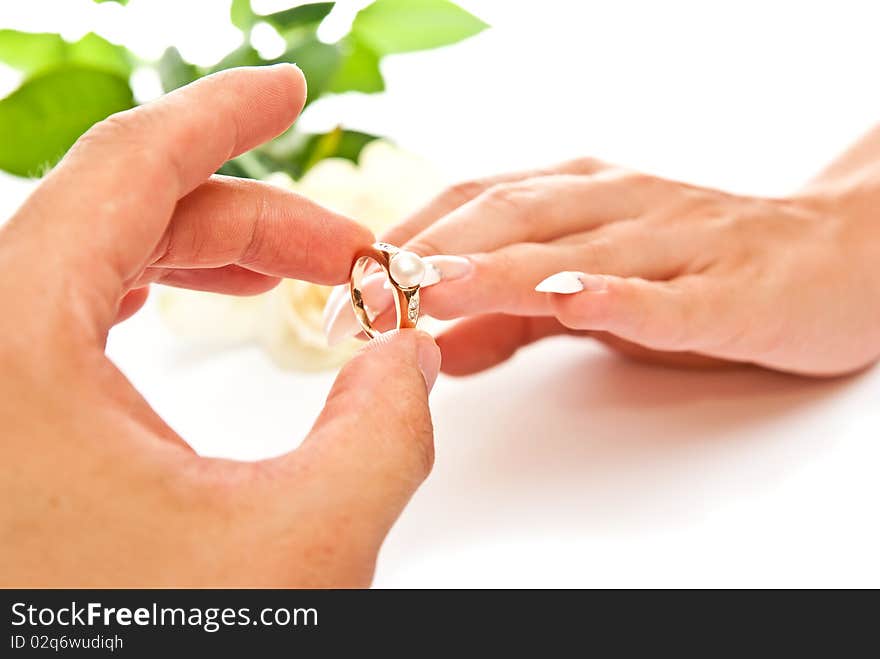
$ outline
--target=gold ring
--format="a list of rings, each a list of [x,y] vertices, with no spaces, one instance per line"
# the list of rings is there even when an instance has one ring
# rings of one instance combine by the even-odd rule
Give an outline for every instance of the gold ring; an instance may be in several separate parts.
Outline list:
[[[390,284],[394,298],[398,329],[415,328],[419,317],[419,289],[425,274],[425,264],[418,255],[383,242],[378,242],[357,253],[351,269],[350,280],[350,295],[354,312],[364,332],[372,339],[380,334],[374,329],[362,295],[361,284],[371,261],[377,263],[384,271]]]

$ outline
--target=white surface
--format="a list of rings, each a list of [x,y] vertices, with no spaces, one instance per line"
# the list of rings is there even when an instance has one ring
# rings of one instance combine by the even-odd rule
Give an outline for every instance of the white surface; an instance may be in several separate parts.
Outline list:
[[[440,379],[433,396],[437,451],[436,469],[389,537],[379,562],[376,586],[880,586],[877,466],[880,462],[880,369],[833,383],[808,381],[763,372],[695,373],[647,368],[618,359],[585,342],[560,338],[525,351],[504,367],[467,380]],[[303,121],[312,128],[337,122],[390,135],[458,178],[589,154],[672,177],[743,192],[784,195],[877,119],[880,99],[875,70],[880,57],[875,3],[742,2],[726,7],[702,2],[530,3],[463,1],[495,26],[492,31],[454,48],[391,59],[385,68],[390,92],[378,97],[350,96],[316,103]],[[332,377],[278,372],[255,347],[213,353],[184,346],[165,331],[150,308],[112,333],[109,353],[170,423],[204,453],[253,458],[291,448],[312,424]],[[160,39],[176,36],[211,50],[185,13],[169,33],[160,14],[139,17],[138,32]],[[23,186],[0,179],[0,211],[14,207]],[[4,2],[0,25],[12,15]]]
[[[380,559],[375,586],[832,586],[880,585],[880,537],[877,520],[880,408],[880,369],[842,381],[808,381],[756,370],[724,373],[681,372],[633,364],[582,341],[558,338],[526,351],[502,368],[468,379],[441,378],[432,396],[436,433],[436,468],[388,538]],[[333,376],[279,372],[257,349],[248,347],[214,354],[182,349],[149,310],[116,330],[109,351],[158,410],[202,452],[249,458],[279,453],[296,445],[316,416]]]

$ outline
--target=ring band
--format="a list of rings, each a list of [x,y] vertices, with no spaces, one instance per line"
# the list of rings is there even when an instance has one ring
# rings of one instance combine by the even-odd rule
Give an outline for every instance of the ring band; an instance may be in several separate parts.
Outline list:
[[[424,264],[418,255],[398,248],[387,243],[378,242],[356,253],[350,275],[350,291],[352,307],[356,317],[364,332],[372,339],[381,333],[374,329],[363,299],[361,284],[371,261],[377,263],[385,273],[390,283],[395,305],[398,329],[415,328],[419,317],[419,294],[420,284],[424,276]]]

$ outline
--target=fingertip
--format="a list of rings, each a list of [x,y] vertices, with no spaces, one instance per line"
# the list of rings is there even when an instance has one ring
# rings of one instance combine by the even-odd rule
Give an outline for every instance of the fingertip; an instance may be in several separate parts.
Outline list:
[[[288,78],[293,96],[297,99],[296,108],[296,117],[300,114],[305,104],[308,94],[308,85],[307,80],[302,70],[295,63],[281,63],[283,64],[274,65],[280,68]]]
[[[432,336],[424,331],[416,329],[402,329],[385,332],[368,342],[361,350],[366,353],[379,351],[385,353],[381,359],[391,360],[388,364],[411,364],[416,365],[424,380],[428,393],[433,388],[440,370],[442,358],[440,349]]]
[[[419,330],[405,329],[386,332],[367,342],[341,372],[328,400],[330,417],[337,413],[341,403],[347,406],[348,414],[356,413],[358,426],[363,430],[379,428],[386,441],[401,440],[407,455],[417,458],[413,462],[421,480],[429,473],[433,459],[432,426],[427,398],[439,372],[441,359],[439,349],[431,336]]]
[[[258,67],[272,74],[274,78],[272,87],[266,87],[267,102],[271,107],[277,104],[278,112],[284,116],[288,126],[298,117],[305,105],[307,94],[307,83],[304,74],[294,63],[281,63],[264,67]]]
[[[126,320],[132,316],[143,307],[149,295],[150,289],[149,285],[130,290],[120,301],[116,316],[115,323],[120,323]]]
[[[394,353],[397,358],[414,358],[420,345],[428,342],[437,346],[432,336],[419,329],[395,329],[380,334],[366,343],[361,350],[365,352],[376,351],[386,351],[390,353]]]
[[[281,63],[271,64],[261,68],[275,71],[279,71],[291,76],[297,80],[298,84],[303,86],[307,85],[305,76],[301,69],[294,62],[283,62]]]
[[[346,284],[349,280],[352,263],[358,252],[370,246],[375,240],[372,232],[362,224],[346,216],[337,213],[314,202],[307,201],[314,213],[309,229],[308,242],[304,233],[300,236],[309,259],[305,278],[320,284],[337,286]],[[296,195],[300,200],[291,207],[301,214],[305,197]]]
[[[417,344],[418,342],[417,354],[418,364],[426,384],[427,392],[430,393],[433,388],[440,371],[442,363],[442,352],[439,346],[432,336],[420,330],[414,330],[417,334]]]
[[[227,87],[227,94],[234,94],[244,102],[246,117],[238,124],[244,134],[240,135],[235,155],[274,137],[288,129],[304,108],[307,95],[307,82],[302,72],[295,64],[282,63],[266,66],[243,67],[224,70],[195,82],[195,86],[215,76],[222,80],[222,86]]]

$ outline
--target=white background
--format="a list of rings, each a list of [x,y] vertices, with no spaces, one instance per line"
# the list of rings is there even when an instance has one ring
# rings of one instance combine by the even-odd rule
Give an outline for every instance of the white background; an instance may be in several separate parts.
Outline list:
[[[435,471],[391,533],[379,561],[376,586],[880,586],[880,535],[876,510],[880,495],[880,370],[833,382],[808,381],[764,372],[696,373],[649,368],[623,361],[588,343],[559,338],[525,351],[501,369],[466,379],[441,378],[433,395],[437,453]],[[664,175],[744,193],[786,195],[877,119],[880,106],[878,16],[873,2],[614,2],[461,0],[494,28],[465,43],[437,51],[389,58],[384,68],[389,92],[378,96],[349,95],[316,103],[302,121],[311,129],[344,124],[383,134],[440,165],[452,179],[547,163],[578,155],[593,155]],[[279,372],[255,346],[217,352],[184,346],[166,331],[150,307],[112,333],[109,352],[166,419],[204,454],[254,458],[292,448],[311,425],[333,376]],[[0,2],[0,27],[62,30],[74,38],[90,27],[151,57],[175,42],[186,55],[207,65],[237,43],[235,30],[223,26],[227,2],[132,0],[128,13],[86,0]],[[0,177],[0,213],[11,213],[31,184]],[[341,30],[356,6],[343,2],[325,30]],[[138,76],[138,93],[145,98],[155,93],[155,80]],[[16,84],[10,71],[0,71],[0,94]]]

